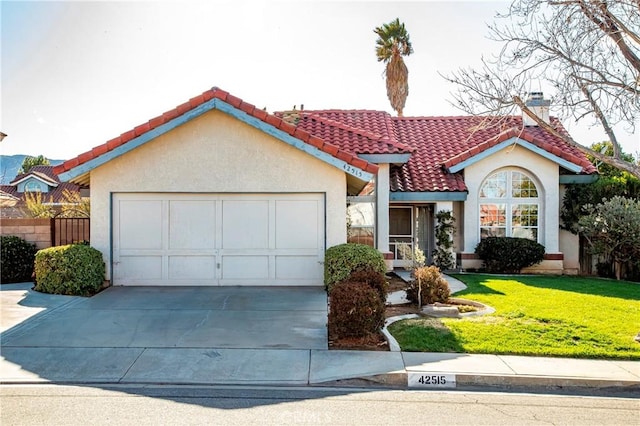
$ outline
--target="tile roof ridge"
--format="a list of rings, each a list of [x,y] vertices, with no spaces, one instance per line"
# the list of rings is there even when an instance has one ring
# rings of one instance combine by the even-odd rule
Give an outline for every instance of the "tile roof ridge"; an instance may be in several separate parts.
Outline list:
[[[351,126],[343,122],[325,117],[320,115],[315,112],[305,110],[300,112],[301,115],[331,126],[339,128],[343,130],[358,134],[365,137],[375,140],[383,140],[383,135],[379,134],[363,129]]]
[[[385,126],[387,129],[387,134],[383,135],[376,133],[357,127],[351,126],[341,121],[331,119],[320,115],[315,111],[304,110],[300,112],[303,115],[327,125],[339,128],[343,130],[351,132],[373,140],[383,142],[407,152],[414,152],[415,148],[398,141],[395,136],[391,123],[385,119]],[[388,118],[389,114],[383,111],[367,110],[347,110],[354,112],[369,112],[384,113]],[[341,111],[348,111],[346,110],[335,110],[332,112]],[[330,112],[327,110],[321,110],[324,112]]]

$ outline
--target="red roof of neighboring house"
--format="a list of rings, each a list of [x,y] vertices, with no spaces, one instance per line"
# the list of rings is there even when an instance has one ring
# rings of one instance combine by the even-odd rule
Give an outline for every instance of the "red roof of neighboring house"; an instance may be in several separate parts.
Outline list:
[[[57,174],[61,174],[90,161],[118,147],[127,143],[133,139],[158,127],[182,115],[215,98],[227,103],[233,107],[270,125],[351,165],[370,173],[377,173],[379,167],[360,158],[351,152],[315,136],[304,130],[300,129],[286,121],[238,98],[219,88],[214,87],[184,103],[128,131],[113,139],[59,165],[54,169]]]
[[[21,181],[30,176],[35,176],[49,184],[50,188],[49,192],[41,194],[43,203],[66,203],[63,194],[65,190],[73,192],[80,192],[80,186],[67,182],[61,182],[54,170],[54,166],[37,165],[33,167],[28,173],[24,173],[17,176],[13,179],[9,185],[0,185],[0,191],[11,195],[24,201],[24,192],[18,192],[18,187],[17,182]]]

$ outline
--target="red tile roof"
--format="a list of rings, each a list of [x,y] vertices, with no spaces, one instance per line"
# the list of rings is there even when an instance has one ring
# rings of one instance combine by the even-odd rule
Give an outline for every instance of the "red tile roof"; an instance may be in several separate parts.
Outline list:
[[[387,113],[376,111],[368,111],[364,110],[350,111],[332,110],[328,111],[300,111],[297,123],[297,127],[305,130],[312,134],[332,143],[342,148],[358,154],[397,154],[412,153],[415,149],[400,142],[395,138],[390,117]]]
[[[57,175],[54,172],[54,166],[44,165],[37,165],[31,168],[29,172],[20,174],[15,177],[9,184],[12,185],[18,182],[31,175],[33,175],[48,183],[55,185],[59,184],[61,182]]]
[[[466,191],[466,186],[461,173],[450,173],[447,169],[486,150],[512,137],[519,138],[583,168],[582,173],[592,174],[597,170],[580,151],[539,127],[523,127],[521,116],[494,118],[466,116],[432,117],[393,117],[383,111],[337,110],[307,111],[298,111],[294,116],[298,126],[339,146],[356,154],[413,152],[407,164],[392,167],[390,173],[391,192],[421,192]],[[562,133],[567,133],[559,121],[553,117],[551,124]]]
[[[73,192],[80,192],[80,186],[67,182],[61,182],[54,170],[54,166],[49,166],[39,165],[33,167],[28,173],[20,174],[8,185],[0,185],[0,191],[4,192],[20,199],[20,203],[24,203],[24,192],[18,192],[17,184],[14,184],[31,175],[37,176],[50,184],[50,191],[42,194],[43,203],[64,203],[65,201],[63,194],[66,190]]]
[[[219,88],[215,87],[113,139],[55,167],[55,173],[60,174],[107,153],[141,135],[162,125],[212,99],[219,99],[248,114],[322,151],[370,173],[377,173],[378,167],[357,156],[364,154],[411,154],[409,161],[401,166],[392,166],[390,173],[391,190],[398,192],[416,192],[467,191],[462,174],[448,172],[450,168],[492,147],[513,137],[519,138],[572,163],[582,167],[582,173],[591,174],[597,171],[583,153],[539,127],[523,127],[522,118],[516,116],[499,118],[464,116],[440,117],[393,117],[384,111],[358,110],[312,110],[292,111],[269,114]],[[560,122],[553,117],[551,124],[561,133],[566,133]]]
[[[55,167],[55,173],[61,174],[81,165],[102,155],[163,124],[196,108],[204,103],[213,99],[219,99],[244,112],[264,122],[269,124],[290,135],[327,153],[367,172],[376,174],[378,170],[378,166],[358,158],[353,153],[324,140],[312,137],[310,133],[291,124],[279,117],[267,113],[217,87],[213,88],[168,111],[141,124],[113,139]]]

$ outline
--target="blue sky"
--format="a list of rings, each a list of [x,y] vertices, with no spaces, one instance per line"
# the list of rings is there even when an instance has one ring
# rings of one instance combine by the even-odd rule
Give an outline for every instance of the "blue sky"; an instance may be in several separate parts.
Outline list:
[[[496,11],[504,11],[509,2],[467,1],[421,2],[265,1],[188,1],[177,2],[2,2],[2,75],[1,130],[9,135],[0,146],[2,154],[43,154],[50,158],[67,159],[100,144],[216,85],[270,112],[304,104],[307,109],[334,108],[391,110],[386,97],[382,64],[376,61],[374,28],[399,16],[409,30],[415,53],[405,60],[410,71],[410,92],[404,115],[458,115],[462,113],[450,105],[452,87],[437,74],[477,65],[481,56],[497,52],[500,46],[487,39],[486,23],[492,21]],[[603,133],[564,122],[577,140],[586,145],[604,139]],[[626,152],[640,151],[639,135],[621,135]],[[539,82],[532,82],[531,90],[540,90]]]

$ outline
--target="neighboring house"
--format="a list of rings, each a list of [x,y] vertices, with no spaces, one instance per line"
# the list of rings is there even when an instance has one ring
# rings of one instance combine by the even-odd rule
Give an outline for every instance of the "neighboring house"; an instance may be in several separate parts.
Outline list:
[[[476,244],[486,235],[526,236],[546,246],[547,256],[538,271],[575,273],[578,263],[578,238],[559,229],[559,213],[564,185],[591,181],[596,171],[584,155],[519,117],[509,117],[501,130],[487,128],[482,117],[392,117],[385,112],[332,110],[283,112],[272,115],[216,87],[181,105],[54,168],[62,180],[91,187],[91,244],[102,252],[107,265],[107,277],[113,285],[322,285],[324,252],[329,247],[347,241],[347,222],[350,239],[374,244],[396,267],[403,264],[397,253],[397,242],[420,245],[428,255],[434,247],[434,213],[450,209],[458,221],[455,251],[463,268],[480,266],[473,253]],[[563,132],[557,119],[550,122]]]
[[[79,185],[67,182],[62,182],[54,172],[54,166],[36,165],[29,172],[17,175],[8,185],[0,185],[0,196],[2,200],[0,211],[0,217],[9,218],[31,217],[26,205],[25,194],[30,192],[35,193],[39,192],[41,194],[42,204],[49,206],[55,211],[60,211],[63,205],[68,203],[64,196],[65,191],[69,191],[73,193],[81,193],[85,196]]]

